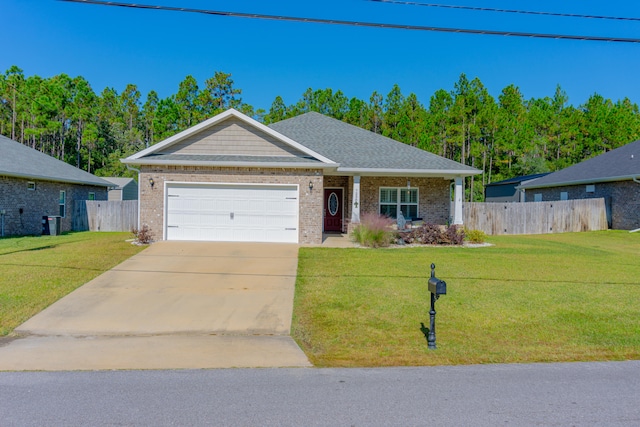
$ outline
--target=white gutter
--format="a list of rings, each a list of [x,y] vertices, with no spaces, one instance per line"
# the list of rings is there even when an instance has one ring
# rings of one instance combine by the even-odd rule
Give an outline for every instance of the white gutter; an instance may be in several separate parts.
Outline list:
[[[120,161],[126,165],[133,164],[133,165],[166,166],[197,166],[220,167],[244,167],[267,168],[311,169],[333,169],[338,167],[339,163],[310,163],[302,162],[298,163],[278,162],[246,162],[202,161],[165,160],[155,160],[141,159],[139,160],[127,158]]]

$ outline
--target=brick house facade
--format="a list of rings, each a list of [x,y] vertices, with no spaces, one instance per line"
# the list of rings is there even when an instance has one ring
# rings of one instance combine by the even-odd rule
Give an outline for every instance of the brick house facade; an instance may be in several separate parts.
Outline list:
[[[640,184],[628,179],[628,181],[604,182],[588,185],[592,187],[587,192],[587,184],[533,189],[525,193],[527,202],[535,201],[537,195],[543,201],[552,201],[563,200],[563,192],[569,200],[579,199],[604,198],[607,209],[607,214],[611,229],[630,230],[640,228]]]
[[[43,216],[61,216],[61,232],[72,231],[74,205],[81,200],[107,200],[107,190],[111,184],[97,177],[31,148],[3,136],[0,136],[0,203],[0,234],[4,236],[31,235],[41,235],[43,230]],[[60,197],[62,191],[65,197]]]
[[[283,125],[302,125],[301,134],[296,129],[280,130],[266,126],[236,111],[231,109],[123,160],[139,170],[140,206],[140,226],[147,226],[154,239],[185,240],[282,241],[303,244],[318,244],[322,242],[327,212],[339,206],[342,213],[337,231],[346,231],[349,224],[358,222],[360,214],[365,212],[380,213],[382,187],[406,196],[411,191],[413,214],[429,222],[445,224],[455,215],[451,210],[451,190],[453,182],[461,206],[461,183],[464,176],[479,173],[477,170],[316,113],[309,113],[289,120]],[[342,200],[326,199],[325,189],[342,189]],[[279,229],[279,203],[297,209],[283,213],[284,229]],[[271,200],[268,192],[284,188],[284,196]],[[264,214],[256,210],[256,206],[265,206]],[[256,197],[250,201],[242,197]]]

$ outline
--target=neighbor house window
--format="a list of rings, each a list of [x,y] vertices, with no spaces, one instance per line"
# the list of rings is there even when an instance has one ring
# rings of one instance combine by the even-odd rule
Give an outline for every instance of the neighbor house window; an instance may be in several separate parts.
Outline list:
[[[379,213],[393,218],[397,218],[398,212],[402,212],[403,216],[408,219],[414,219],[418,217],[418,188],[380,188],[380,204]]]
[[[568,200],[568,192],[561,192],[560,195],[560,200]]]
[[[586,185],[586,192],[589,193],[594,193],[595,191],[595,185]]]
[[[59,214],[62,218],[66,216],[66,191],[60,191],[59,196]]]
[[[542,195],[541,193],[537,193],[535,194],[534,195],[534,202],[541,202],[542,200]]]
[[[89,194],[88,192],[88,200],[92,201],[97,199],[95,199],[95,194],[94,192],[90,192]]]
[[[36,185],[35,182],[27,182],[27,189],[33,191],[36,189]]]

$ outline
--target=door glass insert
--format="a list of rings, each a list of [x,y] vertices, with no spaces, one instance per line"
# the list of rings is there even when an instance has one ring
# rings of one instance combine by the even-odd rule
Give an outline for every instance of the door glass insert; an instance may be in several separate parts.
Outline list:
[[[328,200],[328,206],[329,212],[331,216],[335,216],[336,215],[338,211],[339,203],[338,198],[335,192],[332,192],[329,197]]]

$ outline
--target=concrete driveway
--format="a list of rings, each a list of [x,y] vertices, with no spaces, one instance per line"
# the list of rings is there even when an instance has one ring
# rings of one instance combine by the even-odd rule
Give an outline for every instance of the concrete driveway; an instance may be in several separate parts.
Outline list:
[[[15,331],[24,336],[0,347],[0,370],[173,369],[189,368],[310,366],[306,357],[289,335],[290,329],[297,264],[298,245],[281,244],[183,242],[158,242],[73,292],[18,327]]]

